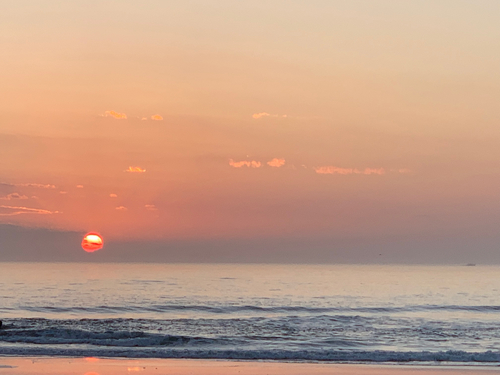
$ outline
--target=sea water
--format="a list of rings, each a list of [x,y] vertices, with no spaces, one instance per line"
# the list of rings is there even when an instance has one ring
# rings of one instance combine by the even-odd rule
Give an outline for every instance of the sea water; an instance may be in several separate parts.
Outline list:
[[[472,364],[499,362],[500,356],[500,267],[486,266],[314,265],[153,264],[0,263],[0,318],[4,324],[0,332],[0,355],[96,356],[142,358],[197,358],[356,362],[400,362],[433,363],[437,361]]]

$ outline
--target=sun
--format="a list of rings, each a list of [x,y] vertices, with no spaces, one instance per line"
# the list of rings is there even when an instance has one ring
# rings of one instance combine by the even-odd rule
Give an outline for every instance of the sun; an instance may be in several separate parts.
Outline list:
[[[83,249],[87,252],[93,252],[102,249],[103,245],[103,240],[101,236],[97,233],[91,232],[92,233],[87,233],[84,237],[81,244]]]

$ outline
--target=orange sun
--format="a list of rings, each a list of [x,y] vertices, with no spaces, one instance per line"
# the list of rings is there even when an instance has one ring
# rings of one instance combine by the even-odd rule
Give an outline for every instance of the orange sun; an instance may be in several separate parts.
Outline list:
[[[81,244],[83,249],[87,252],[93,252],[99,250],[103,247],[103,240],[101,236],[99,234],[91,232],[92,233],[87,233],[84,237]]]

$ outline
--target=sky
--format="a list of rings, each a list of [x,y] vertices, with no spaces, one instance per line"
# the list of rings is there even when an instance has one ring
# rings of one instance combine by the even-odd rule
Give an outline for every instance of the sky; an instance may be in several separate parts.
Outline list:
[[[367,1],[348,0],[280,1],[183,0],[106,1],[6,0],[0,6],[0,260],[200,262],[500,263],[500,23],[500,4],[497,0]],[[86,255],[79,245],[86,232],[99,232],[105,240],[102,251]]]

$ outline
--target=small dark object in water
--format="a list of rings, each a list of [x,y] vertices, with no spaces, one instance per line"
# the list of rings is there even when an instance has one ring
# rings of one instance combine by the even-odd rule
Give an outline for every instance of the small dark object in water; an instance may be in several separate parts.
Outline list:
[[[2,327],[2,321],[0,319],[0,330]]]

